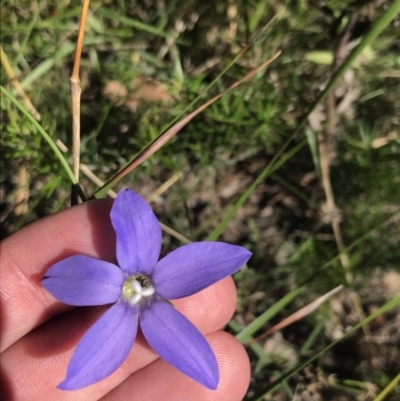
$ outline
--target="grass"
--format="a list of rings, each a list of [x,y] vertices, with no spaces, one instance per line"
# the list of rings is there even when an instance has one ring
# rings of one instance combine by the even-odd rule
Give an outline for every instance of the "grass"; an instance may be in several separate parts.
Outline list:
[[[399,277],[399,219],[397,213],[400,198],[399,73],[400,62],[396,39],[399,35],[398,10],[388,13],[389,2],[347,2],[343,1],[307,2],[236,1],[221,3],[176,0],[172,2],[91,2],[81,66],[82,100],[82,160],[102,181],[106,181],[169,126],[202,93],[206,91],[194,108],[225,89],[281,49],[283,54],[268,67],[220,99],[189,123],[177,136],[116,185],[115,190],[128,186],[147,196],[177,171],[183,175],[153,206],[161,221],[191,240],[219,239],[244,245],[254,252],[250,265],[235,276],[239,295],[238,309],[228,329],[246,339],[259,334],[341,283],[350,288],[316,311],[282,330],[281,355],[265,352],[270,336],[248,347],[254,373],[247,399],[301,400],[317,385],[320,399],[374,399],[389,386],[385,400],[395,400],[400,391],[399,383],[393,381],[399,369],[398,336],[391,328],[399,313],[395,295],[400,289],[387,286],[388,277]],[[9,2],[1,8],[1,42],[14,73],[41,117],[39,127],[3,94],[1,98],[2,122],[1,198],[2,238],[30,221],[69,206],[71,179],[40,132],[43,128],[53,141],[60,140],[71,149],[69,81],[81,5],[39,0],[35,3]],[[363,313],[368,317],[373,340],[367,343],[362,330],[352,333],[327,353],[325,347],[362,319],[349,294],[350,289],[359,296]],[[329,119],[329,82],[333,82],[337,46],[352,18],[357,19],[344,46],[344,67],[337,69],[333,92],[334,118]],[[331,222],[338,218],[342,235],[347,254],[354,281],[348,283],[348,273],[342,264]],[[337,210],[326,209],[326,192],[321,183],[325,158],[330,160],[329,177]],[[381,324],[371,313],[388,302],[393,307]],[[80,183],[88,198],[99,188],[83,175]],[[241,49],[255,37],[252,47],[219,77]],[[165,249],[180,245],[176,238],[166,236]],[[10,93],[14,90],[2,69],[2,84]],[[294,350],[294,360],[284,356],[285,344]],[[319,143],[328,135],[328,151],[323,154]],[[379,369],[371,363],[371,354],[379,359]],[[264,385],[277,377],[287,378],[272,385]],[[293,373],[295,364],[309,366]],[[388,339],[384,344],[377,341],[382,336]],[[350,356],[352,363],[348,364],[343,355]],[[70,162],[70,152],[63,155]],[[307,291],[300,290],[307,281]]]

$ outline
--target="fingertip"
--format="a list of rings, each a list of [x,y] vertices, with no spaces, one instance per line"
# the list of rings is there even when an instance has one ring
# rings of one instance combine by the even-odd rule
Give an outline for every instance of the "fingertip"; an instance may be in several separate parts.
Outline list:
[[[235,284],[230,276],[219,281],[213,285],[191,296],[172,301],[173,305],[182,313],[203,333],[209,333],[214,331],[218,328],[221,328],[227,324],[233,315],[236,308],[237,294]]]
[[[220,371],[220,380],[217,391],[225,396],[222,400],[239,401],[243,399],[249,386],[251,374],[250,363],[248,355],[242,344],[233,336],[228,333],[220,331],[206,337],[215,352],[218,362]]]

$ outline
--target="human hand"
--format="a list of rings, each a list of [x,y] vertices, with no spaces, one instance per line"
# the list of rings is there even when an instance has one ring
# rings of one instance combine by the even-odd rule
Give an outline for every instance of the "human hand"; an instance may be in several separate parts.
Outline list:
[[[217,390],[211,391],[188,378],[157,356],[139,334],[132,350],[124,363],[114,374],[94,385],[75,391],[63,391],[55,388],[63,379],[73,351],[82,336],[108,307],[87,307],[73,308],[54,299],[42,286],[40,282],[45,272],[56,262],[74,254],[81,254],[111,261],[115,258],[115,235],[110,223],[109,216],[112,200],[100,200],[86,203],[33,223],[1,243],[0,263],[1,275],[1,391],[6,400],[24,401],[49,400],[65,401],[94,400],[111,401],[128,400],[224,400],[233,401],[242,399],[249,383],[249,362],[243,347],[230,335],[218,330],[228,322],[234,311],[236,302],[236,293],[233,280],[229,277],[192,296],[174,301],[175,307],[197,326],[207,339],[214,351],[219,364],[220,380]]]

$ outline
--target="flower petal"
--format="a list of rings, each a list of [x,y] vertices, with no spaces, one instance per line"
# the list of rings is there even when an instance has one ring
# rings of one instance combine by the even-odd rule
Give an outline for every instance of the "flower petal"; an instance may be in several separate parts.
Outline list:
[[[164,301],[154,300],[150,306],[142,310],[140,318],[140,323],[143,334],[151,347],[166,361],[186,375],[210,389],[216,389],[219,381],[219,371],[217,362],[214,353],[206,340],[196,327],[179,312],[174,309],[170,304]]]
[[[152,210],[145,200],[133,191],[128,189],[124,189],[119,192],[114,202],[111,212],[111,221],[117,236],[117,259],[120,266],[123,270],[131,274],[136,273],[150,273],[158,260],[161,248],[162,237],[160,225]]]
[[[57,387],[63,390],[75,390],[95,383],[103,379],[111,374],[120,367],[128,355],[132,347],[137,334],[138,322],[138,310],[130,307],[122,301],[112,306],[86,333],[81,340],[75,350],[67,370],[66,378]]]
[[[154,269],[152,277],[152,281],[158,295],[166,299],[175,299],[191,295],[207,287],[225,277],[234,273],[242,267],[248,260],[251,256],[251,252],[241,247],[220,242],[199,242],[186,245],[179,248],[170,253],[158,262]]]
[[[102,305],[116,302],[120,298],[124,277],[123,273],[119,267],[110,263],[93,258],[81,255],[75,255],[61,261],[53,265],[46,273],[42,281],[42,285],[57,299],[67,304],[78,306]]]

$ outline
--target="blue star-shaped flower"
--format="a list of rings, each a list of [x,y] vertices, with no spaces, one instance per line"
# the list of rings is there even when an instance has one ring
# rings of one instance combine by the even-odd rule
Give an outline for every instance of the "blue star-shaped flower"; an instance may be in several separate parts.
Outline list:
[[[42,280],[43,286],[57,299],[67,304],[81,306],[114,304],[84,335],[74,352],[64,381],[57,387],[64,390],[75,390],[95,383],[110,375],[124,362],[132,347],[137,334],[139,321],[144,336],[151,347],[164,359],[183,373],[210,389],[216,389],[219,379],[218,366],[213,352],[205,339],[195,326],[165,300],[185,297],[196,293],[236,271],[249,260],[251,253],[244,248],[220,242],[198,242],[180,247],[159,260],[162,238],[159,222],[148,204],[136,192],[126,189],[119,192],[111,211],[111,219],[117,238],[116,250],[119,267],[108,262],[81,255],[72,256],[57,263],[49,269]]]

